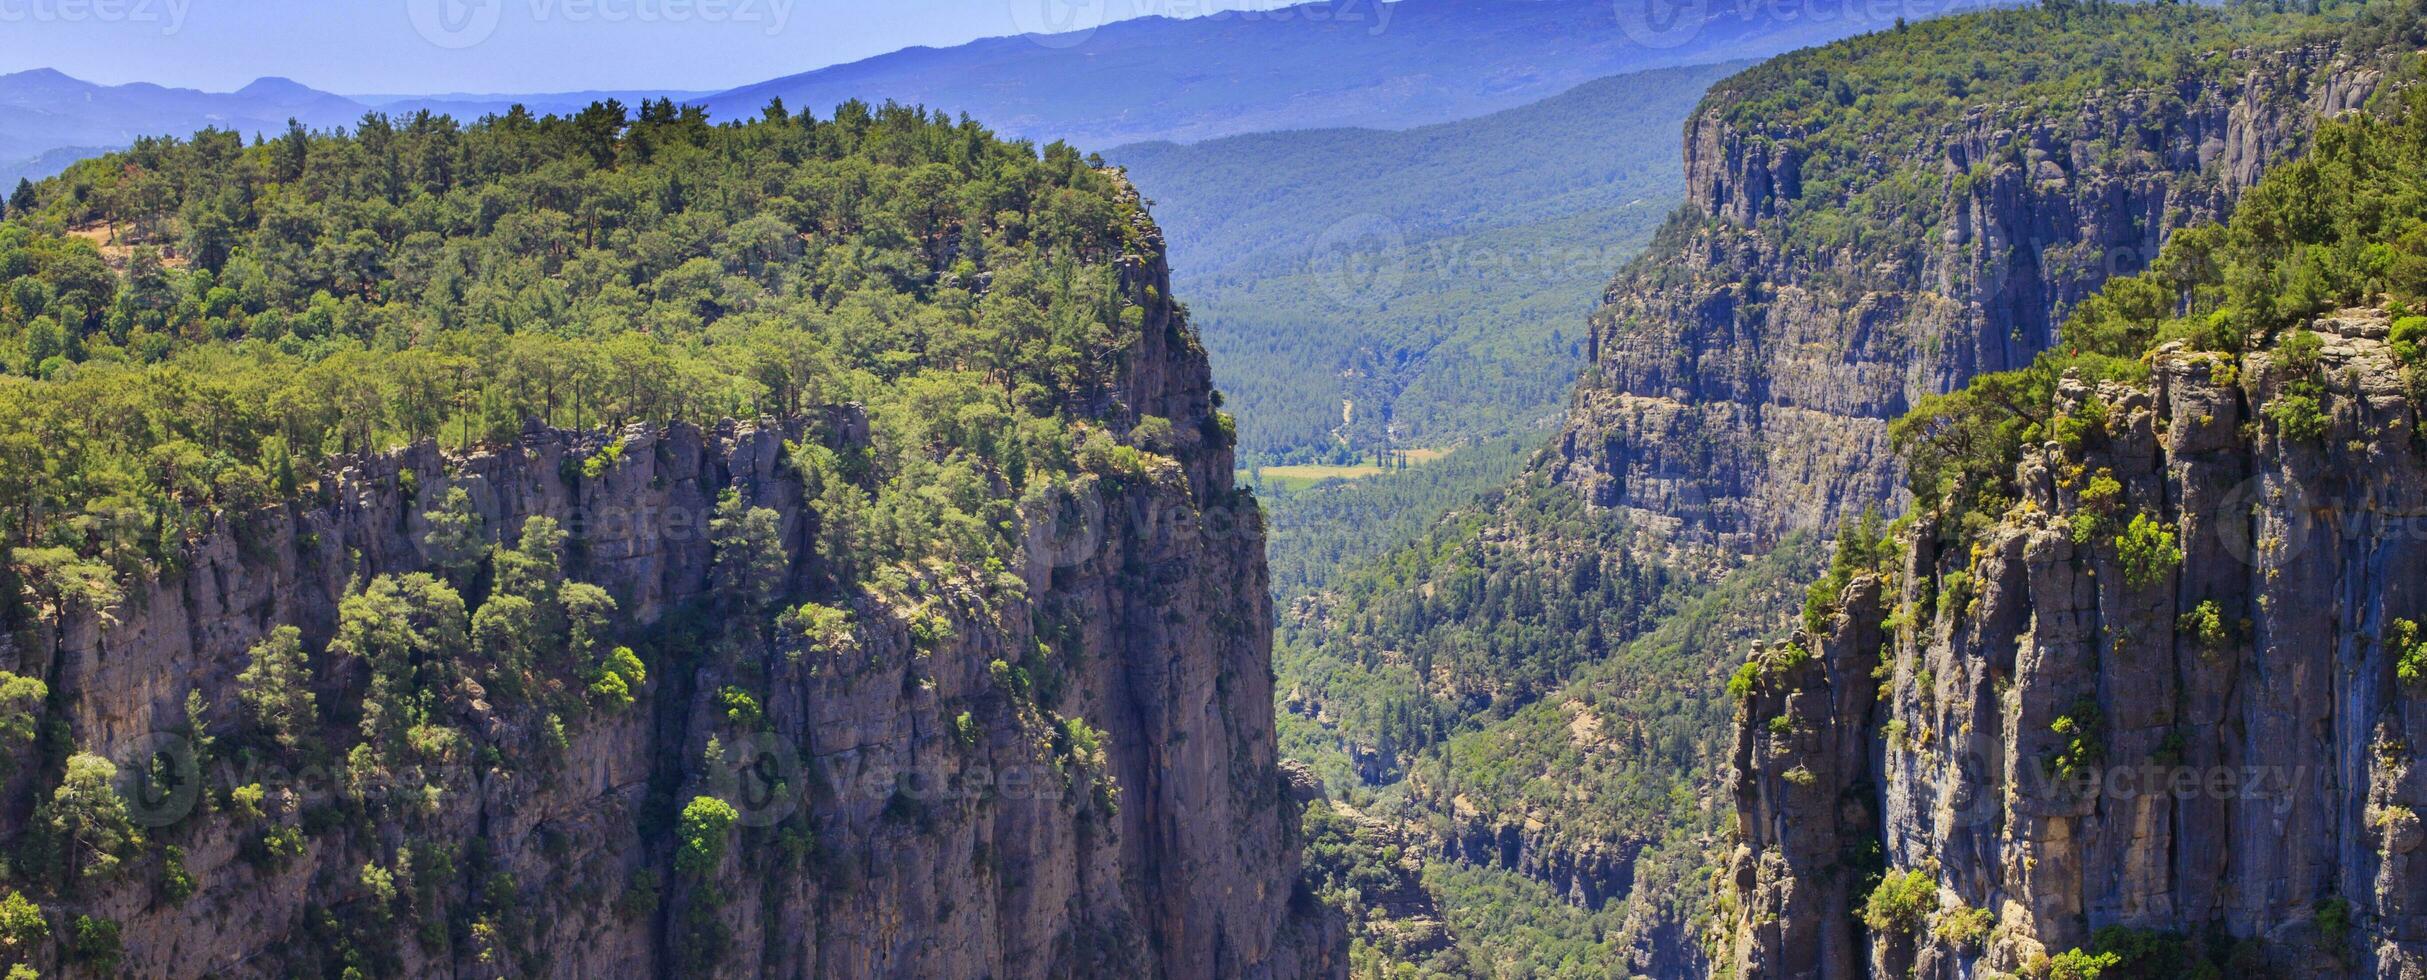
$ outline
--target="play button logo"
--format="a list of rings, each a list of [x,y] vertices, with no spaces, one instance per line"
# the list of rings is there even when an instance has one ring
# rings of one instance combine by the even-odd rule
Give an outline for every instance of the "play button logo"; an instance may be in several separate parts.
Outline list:
[[[505,0],[407,0],[408,13],[416,32],[433,45],[448,49],[466,49],[486,41],[495,31],[500,21]]]

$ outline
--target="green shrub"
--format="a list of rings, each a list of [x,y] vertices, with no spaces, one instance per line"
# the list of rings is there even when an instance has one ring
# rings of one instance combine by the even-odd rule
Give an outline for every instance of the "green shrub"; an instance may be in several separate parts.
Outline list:
[[[680,845],[676,858],[677,870],[691,876],[703,876],[714,873],[721,864],[727,845],[727,834],[740,815],[728,802],[712,796],[700,796],[692,799],[681,812],[679,833]]]
[[[2054,425],[2055,439],[2069,451],[2077,452],[2090,440],[2105,437],[2111,411],[2105,402],[2092,398],[2081,404],[2075,412],[2056,419]]]
[[[764,727],[765,720],[764,714],[756,698],[744,689],[733,686],[726,686],[718,693],[718,701],[730,723],[742,731],[756,731]]]
[[[12,890],[0,899],[0,949],[17,956],[31,950],[48,938],[50,930],[40,906],[16,891]]]
[[[1882,568],[1893,559],[1893,542],[1876,510],[1866,509],[1860,518],[1848,521],[1840,527],[1828,573],[1806,589],[1802,620],[1804,629],[1816,638],[1826,634],[1843,592],[1857,574]]]
[[[2410,315],[2398,318],[2393,323],[2390,335],[2390,345],[2395,355],[2407,365],[2418,367],[2427,351],[2427,316]]]
[[[779,627],[793,632],[803,638],[809,650],[825,655],[836,654],[849,647],[854,636],[850,613],[842,609],[811,602],[789,610],[778,618]]]
[[[2068,781],[2086,774],[2103,759],[2103,715],[2093,697],[2084,696],[2075,701],[2069,710],[2051,723],[2050,730],[2065,740],[2050,758],[2050,772],[2059,779]]]
[[[2352,924],[2352,913],[2350,903],[2339,897],[2332,897],[2318,901],[2313,908],[2315,922],[2324,945],[2339,959],[2349,942]]]
[[[1940,941],[1956,948],[1966,950],[1977,949],[1993,924],[1993,918],[1989,910],[1959,906],[1942,912],[1933,930],[1933,936]]]
[[[1862,913],[1863,923],[1876,933],[1918,934],[1927,918],[1939,908],[1938,884],[1930,873],[1918,870],[1890,870],[1869,896]]]
[[[593,698],[612,708],[626,707],[633,703],[639,690],[647,683],[647,669],[635,652],[628,646],[617,646],[612,649],[595,671],[590,690]]]
[[[2201,602],[2192,610],[2183,614],[2178,620],[2177,629],[2194,643],[2200,650],[2211,655],[2220,654],[2230,648],[2234,640],[2233,628],[2227,624],[2220,605],[2217,601],[2210,599]]]
[[[185,851],[181,846],[169,845],[163,849],[161,891],[164,898],[173,905],[181,903],[196,891],[196,883],[185,864]]]
[[[2325,439],[2329,424],[2329,420],[2316,397],[2308,394],[2284,394],[2270,401],[2262,411],[2265,416],[2276,424],[2280,437],[2289,442],[2319,443]]]
[[[301,828],[282,825],[269,828],[261,839],[262,853],[271,867],[282,867],[304,854],[308,846],[307,838]]]
[[[2088,952],[2100,958],[2099,971],[2122,980],[2145,978],[2182,978],[2186,980],[2217,980],[2251,975],[2246,971],[2224,969],[2213,961],[2214,944],[2199,941],[2182,933],[2114,925],[2102,926],[2094,932]]]
[[[2109,470],[2102,468],[2091,478],[2078,495],[2079,508],[2068,520],[2071,539],[2079,546],[2090,545],[2108,532],[2112,515],[2121,501],[2122,487]]]
[[[2276,352],[2284,377],[2281,393],[2264,407],[2263,414],[2275,423],[2280,437],[2288,441],[2314,443],[2324,440],[2330,421],[2323,407],[2325,392],[2321,379],[2320,356],[2323,340],[2313,331],[2302,327],[2293,330],[2279,343]]]
[[[2404,684],[2417,686],[2427,682],[2427,639],[2422,639],[2422,630],[2416,621],[2408,619],[2396,619],[2391,622],[2386,639],[2388,653],[2393,657],[2398,680]]]
[[[2047,975],[2048,980],[2097,980],[2103,972],[2116,966],[2121,958],[2116,953],[2093,953],[2075,949],[2058,954],[2050,959]]]
[[[625,441],[619,437],[582,461],[581,467],[583,476],[588,479],[598,479],[617,465],[623,457],[625,450]]]
[[[1751,694],[1752,687],[1762,675],[1762,670],[1757,661],[1749,659],[1736,668],[1726,686],[1728,696],[1733,700],[1742,701]]]
[[[2161,584],[2182,563],[2183,555],[2174,532],[2169,526],[2145,514],[2135,514],[2130,524],[2115,542],[2127,583],[2137,588],[2146,588]]]
[[[74,940],[72,954],[77,961],[90,965],[97,973],[105,975],[114,973],[123,955],[120,924],[112,920],[78,914],[74,926]]]

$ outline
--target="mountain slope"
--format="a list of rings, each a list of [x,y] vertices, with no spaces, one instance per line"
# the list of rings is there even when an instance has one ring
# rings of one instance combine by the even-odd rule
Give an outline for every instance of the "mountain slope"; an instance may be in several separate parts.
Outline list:
[[[1297,898],[1299,787],[1276,765],[1261,527],[1253,497],[1233,487],[1230,440],[1201,347],[1170,289],[1160,233],[1118,173],[901,108],[721,126],[659,105],[638,118],[430,120],[247,144],[220,130],[75,165],[0,227],[0,718],[2,959],[52,975],[1299,977],[1340,973],[1323,911]]]
[[[1179,19],[1157,16],[1113,22],[1080,34],[994,38],[946,49],[916,48],[735,89],[707,100],[724,116],[753,115],[773,97],[792,105],[831,105],[848,98],[900,100],[996,120],[1010,134],[1104,146],[1147,140],[1193,141],[1260,131],[1340,126],[1396,127],[1468,117],[1537,101],[1593,79],[1629,71],[1763,56],[1881,26],[1854,16],[1808,17],[1770,7],[1711,9],[1701,28],[1644,19],[1643,11],[1601,0],[1328,0],[1298,6]]]
[[[1541,102],[1474,119],[1402,131],[1316,130],[1241,136],[1188,145],[1142,143],[1108,152],[1154,201],[1174,241],[1175,277],[1204,326],[1218,375],[1242,423],[1242,448],[1253,458],[1298,459],[1395,446],[1440,446],[1533,428],[1555,412],[1582,353],[1573,318],[1596,298],[1610,267],[1635,251],[1683,195],[1673,138],[1704,89],[1740,64],[1639,72],[1595,81]]]

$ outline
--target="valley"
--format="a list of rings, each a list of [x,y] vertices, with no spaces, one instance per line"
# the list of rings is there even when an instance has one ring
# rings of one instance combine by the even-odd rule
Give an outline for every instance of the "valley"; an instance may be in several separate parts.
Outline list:
[[[0,76],[0,159],[26,160],[0,217],[0,960],[30,976],[639,976],[1349,978],[2407,978],[2427,970],[2415,756],[2426,655],[2415,536],[2427,372],[2427,7],[2416,0],[1995,5],[1817,19],[1806,8],[1714,8],[1654,44],[1624,10],[1563,0],[1335,0],[918,48],[724,90],[342,97],[272,76],[234,93],[88,84],[49,69]]]
[[[1512,951],[1500,932],[1403,945],[1385,915],[1368,920],[1369,970],[1398,959],[1459,976],[1484,955],[1499,968],[1594,977],[1613,960],[1656,976],[1699,974],[1708,885],[1739,817],[1725,804],[1730,701],[1720,693],[1746,646],[1785,635],[1839,523],[1904,507],[1902,453],[1888,423],[1989,367],[2026,361],[2108,277],[2146,269],[2173,229],[2216,219],[2319,119],[2359,108],[2378,82],[2387,23],[2340,10],[2312,20],[2237,11],[2126,8],[1985,14],[1931,21],[1773,60],[1721,83],[1697,111],[1684,141],[1688,206],[1606,290],[1611,302],[1592,318],[1592,368],[1571,398],[1563,430],[1512,484],[1448,515],[1416,542],[1341,574],[1283,616],[1283,744],[1308,758],[1361,814],[1393,814],[1404,849],[1432,852],[1421,876],[1450,907],[1485,874],[1521,877],[1582,908],[1620,910],[1604,925],[1574,919],[1567,940]],[[1709,967],[1749,975],[1800,975],[1765,955]],[[1844,146],[1902,147],[1841,171]],[[2115,36],[2152,41],[2139,52],[2112,48]],[[1895,113],[1863,112],[1871,98],[1894,99]],[[1507,889],[1471,900],[1498,908]]]
[[[1175,282],[1203,318],[1227,400],[1240,413],[1243,458],[1269,466],[1344,463],[1360,454],[1441,447],[1546,429],[1583,361],[1582,315],[1595,304],[1610,272],[1638,249],[1684,197],[1674,137],[1707,86],[1744,66],[1738,63],[1617,75],[1520,108],[1466,120],[1398,131],[1316,129],[1235,137],[1192,144],[1138,144],[1108,151],[1153,202],[1175,243]]]

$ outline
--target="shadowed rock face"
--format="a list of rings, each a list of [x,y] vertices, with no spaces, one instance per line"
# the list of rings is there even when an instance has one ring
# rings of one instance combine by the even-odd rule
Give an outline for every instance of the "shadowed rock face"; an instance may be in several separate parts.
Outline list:
[[[1902,482],[1885,427],[1921,396],[1953,390],[1978,373],[2019,367],[2053,343],[2056,323],[2112,275],[2140,272],[2174,229],[2218,219],[2267,165],[2299,147],[2320,116],[2360,107],[2382,78],[2375,62],[2315,46],[2233,56],[2249,67],[2219,86],[2102,96],[2059,112],[2031,105],[1986,105],[1912,146],[1874,146],[1868,174],[1915,173],[1935,202],[1925,216],[1887,219],[1858,245],[1823,245],[1790,234],[1782,214],[1802,200],[1807,133],[1752,131],[1729,124],[1726,95],[1716,96],[1689,125],[1685,146],[1689,204],[1705,221],[1671,228],[1644,258],[1613,282],[1592,327],[1594,372],[1575,399],[1559,444],[1558,475],[1599,506],[1623,508],[1689,543],[1744,555],[1766,551],[1792,530],[1832,527],[1843,517],[1895,501]]]
[[[617,601],[616,630],[649,653],[649,681],[630,708],[564,717],[560,742],[536,707],[477,693],[443,723],[469,739],[461,762],[416,777],[441,791],[413,810],[339,804],[330,775],[247,769],[226,751],[207,766],[208,797],[136,806],[154,839],[180,846],[197,890],[179,903],[161,897],[157,853],[45,903],[59,929],[73,912],[121,922],[130,976],[274,975],[330,959],[323,910],[352,915],[365,907],[364,865],[400,866],[417,843],[450,847],[452,865],[403,887],[392,965],[408,975],[1059,976],[1304,977],[1345,971],[1338,928],[1296,895],[1299,805],[1276,766],[1261,520],[1252,499],[1232,488],[1230,450],[1214,422],[1206,360],[1174,304],[1159,251],[1124,268],[1125,290],[1149,314],[1102,418],[1171,418],[1178,466],[1129,485],[1080,482],[1079,526],[1030,507],[1025,589],[982,599],[972,568],[938,571],[927,613],[949,622],[948,637],[913,639],[911,612],[865,592],[844,600],[859,627],[850,650],[821,651],[770,630],[732,650],[687,649],[685,625],[730,615],[706,522],[723,490],[777,513],[790,583],[803,588],[825,577],[818,513],[786,459],[786,440],[864,443],[867,423],[848,405],[790,421],[625,430],[619,461],[583,475],[604,438],[533,427],[513,444],[453,457],[425,445],[359,461],[300,500],[226,524],[111,610],[36,604],[0,644],[0,665],[52,685],[50,718],[81,749],[126,762],[180,739],[189,691],[222,736],[241,730],[235,687],[251,648],[278,624],[297,625],[313,658],[323,737],[343,751],[364,694],[362,666],[324,652],[342,597],[374,576],[428,570],[426,513],[448,488],[464,488],[492,541],[543,515],[567,528],[567,578],[599,584]],[[734,798],[741,815],[721,864],[697,874],[676,867],[676,808],[701,794]],[[760,730],[737,731],[717,693],[737,682],[759,692]],[[306,829],[303,852],[280,862],[248,856],[271,825]],[[32,817],[28,751],[0,828],[21,839]],[[233,813],[225,789],[258,781],[268,793],[262,818]],[[1070,748],[1059,718],[1079,718],[1100,735],[1100,759]],[[734,768],[758,759],[779,771],[780,792]],[[1052,670],[1064,679],[1050,702],[1024,684]],[[714,937],[714,968],[689,966],[701,935]],[[35,960],[49,974],[63,951],[45,948]]]
[[[1908,560],[1894,584],[1858,578],[1827,636],[1797,638],[1818,656],[1764,676],[1740,707],[1734,790],[1742,836],[1730,867],[1731,958],[1740,977],[1975,976],[2089,944],[2092,931],[2110,925],[2244,941],[2241,964],[2295,977],[2412,977],[2427,969],[2427,860],[2416,814],[2427,794],[2417,748],[2427,737],[2427,698],[2397,675],[2399,621],[2427,615],[2426,456],[2417,437],[2419,413],[2379,311],[2348,311],[2319,322],[2329,428],[2320,442],[2291,441],[2259,413],[2287,383],[2273,350],[2242,360],[2161,347],[2150,386],[2068,384],[2057,397],[2064,412],[2097,398],[2112,408],[2106,435],[2070,451],[2055,442],[2029,451],[2018,469],[2025,502],[1966,549],[1941,549],[1927,517],[1906,542]],[[2102,472],[2120,486],[2120,513],[2147,514],[2177,536],[2183,560],[2156,580],[2135,582],[2105,543],[2077,544],[2070,522],[2093,506],[2083,492]],[[1917,932],[1867,935],[1844,914],[1866,896],[1850,892],[1870,841],[1888,867],[1928,873],[1941,903]],[[1960,942],[1938,928],[1957,906],[1986,913],[1982,934]]]

